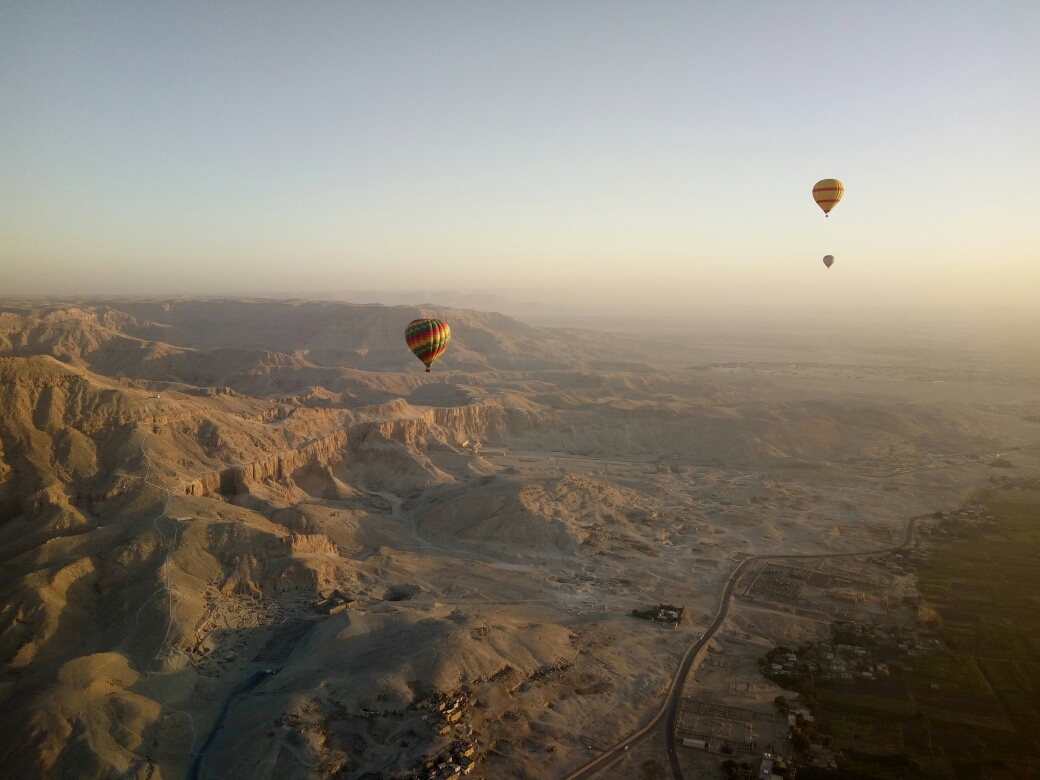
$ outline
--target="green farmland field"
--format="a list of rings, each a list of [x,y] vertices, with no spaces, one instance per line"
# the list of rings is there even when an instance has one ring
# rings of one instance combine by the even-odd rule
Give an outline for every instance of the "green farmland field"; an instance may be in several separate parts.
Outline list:
[[[1016,493],[993,491],[984,496],[997,522],[984,533],[977,529],[965,529],[966,538],[944,544],[927,567],[918,573],[920,590],[943,618],[944,637],[958,660],[976,667],[983,682],[999,701],[1022,739],[1032,744],[1034,751],[1040,746],[1040,546],[1040,493]]]
[[[807,777],[878,778],[991,779],[1040,777],[1040,493],[987,490],[975,498],[990,508],[994,522],[981,525],[947,518],[938,533],[929,534],[930,559],[916,571],[922,597],[941,617],[939,632],[947,648],[924,651],[891,659],[891,675],[877,680],[861,679],[816,688],[821,729],[845,755],[836,774],[810,768]]]

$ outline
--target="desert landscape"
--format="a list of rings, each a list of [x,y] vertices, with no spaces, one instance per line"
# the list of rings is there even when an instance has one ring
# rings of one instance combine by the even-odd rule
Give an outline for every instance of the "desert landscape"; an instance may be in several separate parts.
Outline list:
[[[673,323],[534,323],[473,310],[306,301],[123,298],[5,301],[0,307],[0,631],[3,777],[48,778],[474,778],[667,777],[671,754],[688,777],[720,772],[718,751],[743,728],[740,712],[770,713],[784,688],[757,663],[772,647],[823,641],[837,620],[923,626],[917,576],[908,557],[936,512],[954,512],[994,475],[1035,475],[1040,462],[1040,374],[1033,353],[931,333],[903,339],[846,332],[799,339],[767,328],[734,331]],[[452,324],[452,346],[429,375],[402,344],[403,326],[415,317],[438,317]],[[673,694],[684,702],[670,738],[667,717],[627,745]],[[775,736],[747,739],[747,752],[785,754],[786,719]],[[767,561],[752,556],[871,553],[876,555]],[[693,749],[681,735],[705,734],[718,745]],[[688,656],[689,674],[673,692],[679,664]],[[730,611],[714,626],[724,594]]]
[[[414,2],[0,2],[0,780],[1002,780],[1040,777],[1040,191],[1040,16],[1038,3]]]

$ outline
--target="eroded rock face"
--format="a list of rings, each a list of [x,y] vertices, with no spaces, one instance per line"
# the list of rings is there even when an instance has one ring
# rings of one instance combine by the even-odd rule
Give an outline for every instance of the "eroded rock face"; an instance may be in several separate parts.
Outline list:
[[[229,637],[253,631],[258,637],[245,656],[283,658],[283,650],[264,650],[262,634],[272,631],[287,604],[306,604],[325,590],[359,588],[356,566],[343,551],[359,552],[375,527],[369,520],[392,508],[367,490],[415,491],[457,479],[430,460],[430,453],[465,476],[474,445],[523,427],[531,414],[472,400],[465,390],[402,386],[399,391],[424,407],[370,388],[351,390],[346,405],[340,392],[315,386],[305,393],[262,401],[233,388],[153,383],[159,367],[175,374],[194,365],[195,379],[212,382],[219,364],[241,365],[254,357],[143,341],[144,337],[170,336],[174,328],[115,311],[87,307],[2,315],[0,326],[0,400],[0,549],[5,557],[0,635],[0,660],[15,674],[21,714],[31,709],[32,719],[5,717],[6,734],[27,733],[31,752],[19,760],[25,776],[45,777],[159,776],[159,753],[173,751],[181,767],[190,756],[183,746],[146,745],[148,729],[178,730],[172,723],[191,711],[178,704],[160,718],[165,697],[118,693],[158,673],[192,676],[192,664],[210,657],[227,666],[243,660],[241,649],[225,650]],[[271,522],[281,508],[317,501],[359,505],[301,521]],[[258,376],[309,370],[307,361],[267,351],[249,371]],[[235,626],[224,606],[242,598],[281,606],[253,609],[253,624]],[[408,581],[383,587],[386,604],[411,602],[424,588]],[[114,380],[89,369],[111,369],[118,366],[139,378]],[[382,401],[372,406],[358,405],[359,393]]]

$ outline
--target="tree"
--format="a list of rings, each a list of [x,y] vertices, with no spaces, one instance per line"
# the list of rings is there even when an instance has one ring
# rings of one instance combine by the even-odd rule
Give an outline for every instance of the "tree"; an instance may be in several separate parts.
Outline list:
[[[787,714],[790,710],[790,703],[786,696],[780,695],[773,700],[780,714]]]

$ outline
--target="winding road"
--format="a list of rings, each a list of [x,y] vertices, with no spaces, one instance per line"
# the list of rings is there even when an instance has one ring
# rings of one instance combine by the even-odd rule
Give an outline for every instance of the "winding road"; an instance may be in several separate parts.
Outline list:
[[[727,580],[714,618],[702,636],[687,649],[674,676],[667,695],[659,710],[645,726],[566,777],[565,780],[588,780],[621,758],[629,748],[651,733],[659,724],[664,723],[664,738],[673,780],[684,780],[684,775],[679,762],[676,748],[675,729],[682,693],[687,677],[698,655],[726,620],[733,591],[744,572],[758,561],[776,559],[815,559],[851,557],[894,553],[906,549],[912,542],[916,520],[931,516],[929,513],[908,518],[903,541],[898,546],[855,552],[812,554],[774,554],[751,556],[740,562]]]

